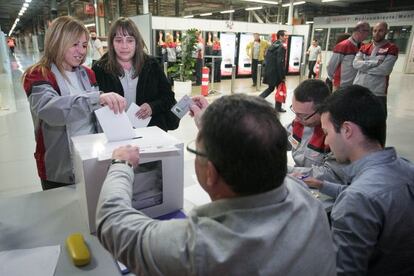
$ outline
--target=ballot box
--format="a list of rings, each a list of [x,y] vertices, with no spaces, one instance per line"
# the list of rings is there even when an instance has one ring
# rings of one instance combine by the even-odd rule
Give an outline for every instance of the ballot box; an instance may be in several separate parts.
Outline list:
[[[183,149],[184,144],[166,132],[156,127],[134,129],[136,135],[133,139],[114,142],[108,142],[104,134],[95,134],[73,137],[73,154],[76,185],[80,200],[81,209],[87,219],[91,233],[96,232],[95,220],[96,208],[101,188],[106,176],[112,157],[112,151],[116,148],[123,145],[137,145],[140,149],[140,166],[134,170],[135,176],[132,203],[133,207],[152,217],[157,217],[181,209],[183,205],[183,172],[184,168]]]

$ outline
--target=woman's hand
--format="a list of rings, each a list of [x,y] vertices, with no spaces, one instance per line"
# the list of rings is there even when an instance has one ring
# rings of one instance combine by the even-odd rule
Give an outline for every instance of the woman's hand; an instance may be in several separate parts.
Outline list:
[[[125,98],[116,93],[112,92],[108,92],[110,93],[105,93],[100,95],[100,103],[103,107],[107,105],[115,114],[122,113],[126,108],[126,102]]]
[[[152,110],[149,104],[147,103],[145,103],[141,105],[139,110],[135,115],[140,119],[145,119],[151,116],[152,114]]]

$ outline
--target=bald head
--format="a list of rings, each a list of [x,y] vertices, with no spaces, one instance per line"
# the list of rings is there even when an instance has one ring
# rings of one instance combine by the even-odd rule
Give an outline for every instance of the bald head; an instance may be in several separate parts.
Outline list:
[[[368,22],[364,21],[361,21],[357,23],[353,32],[352,36],[357,42],[361,42],[365,40],[368,36],[370,33],[370,26]]]
[[[380,22],[376,24],[375,24],[372,35],[374,43],[380,43],[385,40],[385,37],[388,32],[388,24],[385,22]]]

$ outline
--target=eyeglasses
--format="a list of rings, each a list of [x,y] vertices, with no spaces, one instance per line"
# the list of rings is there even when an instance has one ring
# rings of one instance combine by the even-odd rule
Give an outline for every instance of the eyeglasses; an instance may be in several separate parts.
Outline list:
[[[193,141],[189,142],[186,147],[186,150],[189,152],[202,157],[208,158],[208,155],[207,154],[196,150],[196,144],[194,139]]]
[[[317,113],[317,110],[313,112],[314,113],[307,115],[309,114],[305,114],[297,113],[295,112],[292,105],[290,105],[290,110],[300,119],[304,121],[308,120],[312,117]]]

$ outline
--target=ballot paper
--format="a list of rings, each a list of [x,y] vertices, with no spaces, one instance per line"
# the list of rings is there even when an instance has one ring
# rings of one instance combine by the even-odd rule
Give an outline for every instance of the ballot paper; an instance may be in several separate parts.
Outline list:
[[[106,106],[94,111],[102,128],[109,142],[110,141],[119,141],[123,140],[132,139],[135,137],[135,132],[127,115],[126,112],[116,114],[107,106]]]
[[[60,245],[49,246],[26,249],[21,249],[5,251],[0,252],[0,275],[15,276],[27,275],[34,276],[53,276],[55,272],[56,267],[60,253]]]
[[[141,119],[136,116],[135,114],[140,110],[140,106],[132,102],[126,113],[133,127],[138,128],[147,127],[152,117],[151,116],[145,119]]]

